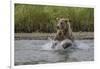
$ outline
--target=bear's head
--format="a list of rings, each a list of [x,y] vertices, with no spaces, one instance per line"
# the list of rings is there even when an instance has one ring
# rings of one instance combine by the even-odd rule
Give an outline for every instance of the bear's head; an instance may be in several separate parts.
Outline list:
[[[57,18],[57,29],[61,29],[62,30],[67,29],[68,30],[70,22],[69,18]]]

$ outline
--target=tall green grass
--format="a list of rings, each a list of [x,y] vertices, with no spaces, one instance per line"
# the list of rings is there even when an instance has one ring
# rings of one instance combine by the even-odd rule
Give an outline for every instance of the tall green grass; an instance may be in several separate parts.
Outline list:
[[[56,25],[57,23],[56,18],[59,17],[69,17],[71,20],[72,21],[71,24],[73,31],[92,31],[93,33],[94,29],[94,10],[93,8],[89,8],[75,7],[71,7],[55,6],[39,5],[23,4],[15,4],[15,10],[14,8],[15,15],[14,13],[15,21],[15,31],[16,33],[21,32],[31,33],[32,32],[45,32],[49,33],[57,31],[56,30]]]

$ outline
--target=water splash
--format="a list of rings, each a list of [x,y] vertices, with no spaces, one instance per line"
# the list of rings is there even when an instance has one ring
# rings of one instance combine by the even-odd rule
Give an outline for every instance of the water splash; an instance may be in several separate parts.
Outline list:
[[[69,43],[69,46],[73,45],[72,44],[71,40],[66,39],[62,41],[57,41],[50,39],[50,40],[47,44],[43,45],[43,49],[46,50],[64,50],[64,47],[67,47]]]
[[[60,42],[58,41],[50,40],[50,41],[41,47],[45,50],[55,50],[64,49],[60,46]]]
[[[71,48],[84,49],[89,49],[91,47],[89,45],[83,42],[78,41],[76,40],[72,43],[71,41],[67,39],[60,42],[61,41],[55,41],[51,39],[49,39],[49,42],[42,46],[43,50],[64,50],[63,45],[67,45],[65,44],[70,43],[72,44],[70,47]],[[66,43],[66,41],[67,41],[67,42]],[[69,48],[69,47],[68,47],[68,48]]]

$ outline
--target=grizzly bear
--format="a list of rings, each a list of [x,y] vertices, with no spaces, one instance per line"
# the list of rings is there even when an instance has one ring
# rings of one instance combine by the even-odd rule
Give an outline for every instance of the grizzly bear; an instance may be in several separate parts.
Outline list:
[[[58,23],[57,26],[57,31],[56,35],[54,39],[55,40],[61,41],[67,39],[71,40],[73,43],[74,39],[71,26],[69,18],[57,18]]]

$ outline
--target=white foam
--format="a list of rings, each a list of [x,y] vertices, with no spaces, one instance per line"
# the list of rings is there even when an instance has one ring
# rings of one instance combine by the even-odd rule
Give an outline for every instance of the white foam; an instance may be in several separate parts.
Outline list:
[[[60,42],[58,41],[50,40],[49,42],[42,46],[43,50],[55,50],[62,49],[60,45]],[[54,49],[53,47],[54,45]]]
[[[64,48],[62,46],[67,43],[72,43],[71,40],[66,39],[62,41],[56,41],[49,38],[50,41],[44,45],[43,44],[43,49],[46,50],[60,50],[58,49],[63,50]]]
[[[46,43],[46,44],[42,46],[43,50],[52,50],[51,45],[52,47],[52,42],[50,42]]]

